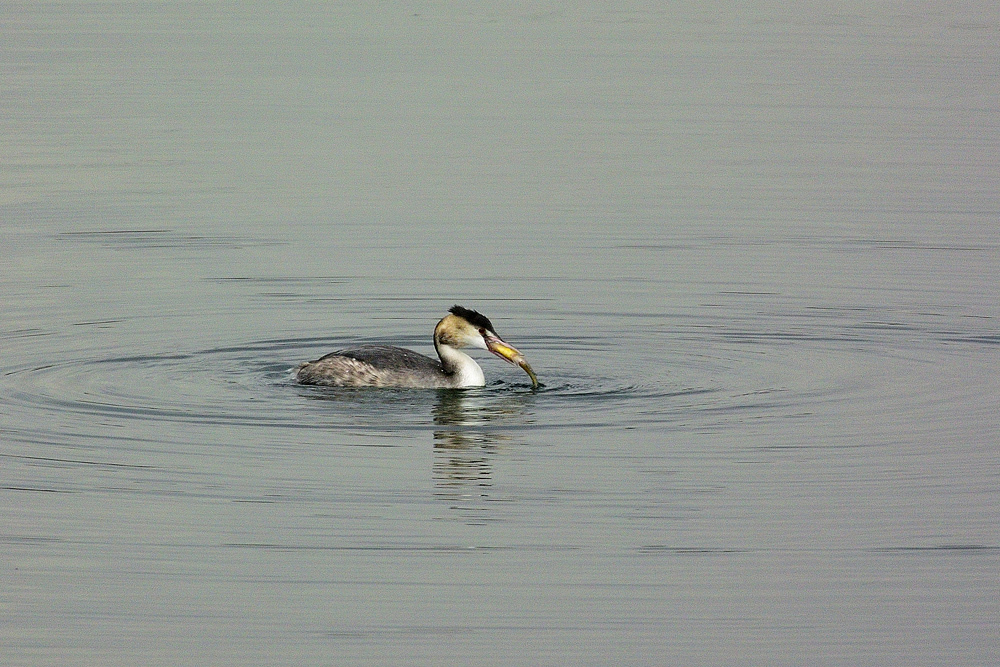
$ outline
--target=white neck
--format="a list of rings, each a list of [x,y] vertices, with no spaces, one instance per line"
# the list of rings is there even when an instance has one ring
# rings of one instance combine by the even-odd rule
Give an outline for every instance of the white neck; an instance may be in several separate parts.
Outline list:
[[[455,387],[476,387],[485,385],[485,377],[481,368],[473,358],[457,349],[445,344],[436,345],[444,370],[455,377]]]

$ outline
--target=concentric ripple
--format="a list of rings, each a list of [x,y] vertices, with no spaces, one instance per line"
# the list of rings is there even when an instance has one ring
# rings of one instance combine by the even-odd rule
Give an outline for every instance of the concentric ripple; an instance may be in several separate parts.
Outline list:
[[[56,415],[76,415],[79,421],[132,422],[251,426],[298,429],[339,428],[380,432],[434,429],[444,425],[515,430],[588,426],[629,427],[637,424],[713,428],[753,414],[755,418],[793,414],[819,402],[843,399],[846,393],[861,391],[856,378],[822,381],[819,388],[789,387],[781,378],[802,375],[779,367],[792,361],[724,350],[712,355],[679,347],[670,353],[678,362],[659,375],[639,372],[628,364],[642,363],[621,354],[594,359],[589,349],[562,350],[557,362],[571,367],[545,367],[545,346],[539,346],[541,387],[534,391],[514,370],[488,362],[496,379],[480,390],[382,390],[303,387],[295,384],[291,371],[297,363],[329,348],[329,343],[312,339],[278,339],[179,353],[77,357],[46,364],[8,368],[2,378],[2,392],[10,408],[29,412],[20,423],[40,423]]]

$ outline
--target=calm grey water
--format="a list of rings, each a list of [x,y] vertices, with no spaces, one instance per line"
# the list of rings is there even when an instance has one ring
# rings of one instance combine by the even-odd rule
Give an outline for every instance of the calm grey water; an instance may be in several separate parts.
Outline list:
[[[6,665],[990,665],[1000,663],[1000,399],[1000,69],[1000,13],[979,2],[706,5],[502,3],[498,6],[397,4],[7,4],[0,15],[0,463],[0,662]],[[377,340],[431,352],[430,329],[454,302],[483,311],[529,359],[545,386],[533,392],[522,372],[485,355],[486,388],[467,391],[338,391],[295,386],[289,369],[338,347]]]

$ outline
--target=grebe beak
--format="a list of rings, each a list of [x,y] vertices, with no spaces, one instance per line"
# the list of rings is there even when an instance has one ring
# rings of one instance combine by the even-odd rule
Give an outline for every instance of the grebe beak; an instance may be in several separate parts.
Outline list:
[[[517,365],[523,369],[528,375],[532,382],[533,388],[537,388],[539,384],[536,376],[523,354],[515,348],[505,342],[496,335],[486,332],[483,337],[490,352],[512,364]]]

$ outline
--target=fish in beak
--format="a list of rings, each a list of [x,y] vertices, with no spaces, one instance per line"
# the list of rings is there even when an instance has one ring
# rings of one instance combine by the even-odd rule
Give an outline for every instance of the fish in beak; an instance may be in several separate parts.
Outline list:
[[[539,385],[536,375],[522,353],[512,346],[508,344],[494,334],[488,331],[482,334],[488,348],[490,352],[514,365],[518,366],[526,372],[532,381],[533,388],[537,388]]]

